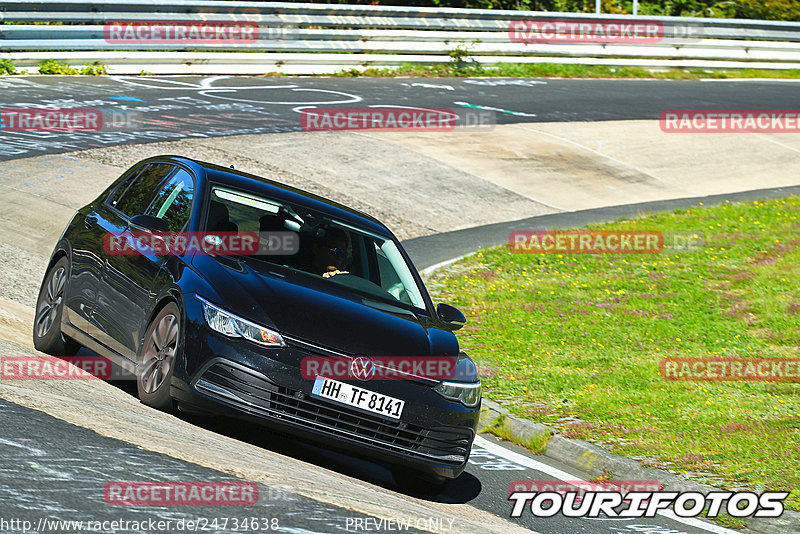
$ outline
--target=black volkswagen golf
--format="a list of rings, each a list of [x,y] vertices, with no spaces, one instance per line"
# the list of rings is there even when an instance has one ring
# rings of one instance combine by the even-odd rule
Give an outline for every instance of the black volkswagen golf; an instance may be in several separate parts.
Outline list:
[[[136,375],[139,398],[153,408],[238,417],[389,463],[399,484],[435,488],[463,472],[475,434],[481,398],[476,366],[460,348],[453,331],[464,325],[464,315],[445,303],[434,306],[420,277],[398,240],[383,224],[368,215],[315,195],[246,173],[177,156],[161,156],[143,160],[127,171],[94,201],[78,211],[55,246],[38,298],[33,335],[36,348],[54,355],[71,355],[82,345]],[[405,359],[451,361],[451,379],[395,368],[394,379],[387,379],[386,361]],[[229,249],[204,247],[226,240],[241,244],[249,236],[273,241],[258,244],[253,253],[235,254]],[[199,236],[201,247],[153,246],[171,235]],[[352,381],[320,371],[338,366],[303,367],[306,362],[341,364],[355,377]],[[119,253],[120,236],[139,237],[125,242],[150,243]]]

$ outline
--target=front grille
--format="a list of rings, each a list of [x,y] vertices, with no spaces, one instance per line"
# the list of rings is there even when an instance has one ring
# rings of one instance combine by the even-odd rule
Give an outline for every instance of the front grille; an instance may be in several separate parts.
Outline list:
[[[339,436],[424,458],[433,459],[458,465],[466,461],[471,435],[471,429],[441,428],[430,429],[397,421],[389,421],[377,416],[356,411],[344,406],[331,404],[298,391],[275,385],[256,373],[227,363],[216,363],[206,371],[196,383],[196,387],[205,393],[268,415],[275,418],[305,424]]]

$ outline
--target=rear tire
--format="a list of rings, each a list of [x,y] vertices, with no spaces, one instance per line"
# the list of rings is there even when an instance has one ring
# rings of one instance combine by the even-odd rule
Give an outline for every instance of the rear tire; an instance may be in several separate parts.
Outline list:
[[[48,270],[43,281],[36,304],[33,328],[33,339],[34,347],[39,351],[56,356],[71,356],[77,353],[80,348],[78,343],[62,334],[61,327],[64,305],[64,298],[68,282],[69,262],[66,257],[62,257]]]
[[[426,495],[434,495],[440,493],[446,489],[451,480],[441,476],[433,475],[394,465],[391,469],[393,477],[398,487],[405,492]]]
[[[168,303],[157,315],[147,328],[137,361],[137,387],[139,398],[144,404],[162,411],[173,411],[174,403],[170,393],[170,387],[176,361],[178,361],[182,347],[180,311],[176,304]]]

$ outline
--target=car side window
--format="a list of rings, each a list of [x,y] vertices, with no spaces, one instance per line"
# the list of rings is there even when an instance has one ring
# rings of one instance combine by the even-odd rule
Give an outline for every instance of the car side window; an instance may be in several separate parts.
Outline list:
[[[112,184],[105,190],[101,197],[105,199],[105,203],[113,206],[116,200],[120,198],[122,194],[126,189],[135,179],[138,175],[147,165],[136,164],[127,170]]]
[[[166,180],[157,192],[145,214],[161,218],[165,221],[171,232],[177,232],[182,230],[190,218],[194,189],[194,182],[190,173],[183,169],[178,169],[176,173]]]
[[[122,186],[110,204],[128,217],[143,214],[153,199],[158,185],[176,168],[172,165],[156,163],[146,165],[136,176]]]

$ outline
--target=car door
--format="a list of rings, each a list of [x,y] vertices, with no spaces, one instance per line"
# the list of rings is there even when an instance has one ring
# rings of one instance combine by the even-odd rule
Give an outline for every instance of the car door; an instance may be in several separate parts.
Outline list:
[[[108,254],[106,260],[98,294],[97,319],[102,328],[107,344],[123,356],[135,362],[140,340],[147,326],[149,312],[153,306],[163,280],[157,282],[159,273],[169,256],[145,249],[136,249],[125,255]],[[142,188],[149,188],[153,194],[141,196],[139,202],[122,206],[120,210],[126,217],[126,230],[135,233],[147,233],[146,229],[138,227],[129,221],[134,215],[148,215],[160,218],[165,222],[169,232],[182,232],[188,224],[194,197],[194,178],[189,171],[183,168],[165,164],[153,164],[157,167],[142,183]],[[164,178],[155,186],[151,185],[160,177]]]
[[[78,211],[74,223],[65,237],[69,241],[71,249],[71,273],[65,296],[65,320],[75,328],[92,337],[97,338],[98,328],[93,318],[104,262],[103,248],[107,225],[104,216],[103,203],[113,202],[136,177],[144,166],[137,166],[128,170],[107,190],[92,203]]]
[[[129,254],[130,250],[106,247],[102,248],[103,266],[97,292],[97,296],[93,317],[98,329],[96,338],[100,342],[128,359],[132,359],[129,348],[130,344],[125,342],[132,336],[131,325],[141,321],[142,308],[149,300],[150,289],[139,273],[132,272],[128,266],[132,264],[137,266],[137,257]],[[129,228],[129,217],[144,213],[153,201],[160,186],[177,169],[172,163],[147,163],[136,177],[124,186],[119,193],[98,208],[98,225],[105,236],[115,236],[124,235]]]

